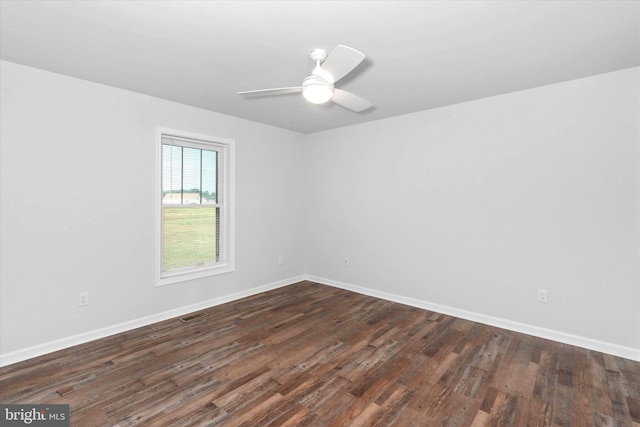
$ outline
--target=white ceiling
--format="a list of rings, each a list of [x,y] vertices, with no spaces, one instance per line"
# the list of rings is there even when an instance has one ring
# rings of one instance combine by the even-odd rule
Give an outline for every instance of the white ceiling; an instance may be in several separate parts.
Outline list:
[[[6,60],[304,133],[310,133],[627,68],[640,65],[640,1],[227,1],[0,1],[0,58]],[[241,90],[299,85],[314,67],[307,54],[314,48],[331,49],[340,43],[350,46],[368,55],[363,64],[336,85],[374,102],[374,108],[359,114],[333,104],[317,106],[307,103],[300,94],[251,98],[235,95]]]

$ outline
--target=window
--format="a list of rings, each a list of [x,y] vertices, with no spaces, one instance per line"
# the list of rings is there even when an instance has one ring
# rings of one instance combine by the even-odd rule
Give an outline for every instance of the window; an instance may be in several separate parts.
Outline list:
[[[156,285],[164,285],[227,272],[234,270],[233,255],[233,164],[234,142],[230,140],[167,129],[157,129],[158,157],[158,206],[157,235],[158,241],[156,269],[157,275]]]

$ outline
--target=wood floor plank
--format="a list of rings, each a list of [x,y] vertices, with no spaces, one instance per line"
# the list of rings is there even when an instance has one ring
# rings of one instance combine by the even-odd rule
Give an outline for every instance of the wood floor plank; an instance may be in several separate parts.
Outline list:
[[[27,403],[70,404],[71,426],[302,426],[501,426],[640,426],[640,363],[351,292],[306,281],[203,310],[208,314],[185,323],[172,319],[0,368],[0,403]],[[73,387],[73,392],[63,396],[56,392],[64,387]]]

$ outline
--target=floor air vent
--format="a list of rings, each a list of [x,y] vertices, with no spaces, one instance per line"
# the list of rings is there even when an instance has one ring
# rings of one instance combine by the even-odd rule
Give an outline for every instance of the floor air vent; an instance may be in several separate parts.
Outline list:
[[[204,317],[208,315],[209,314],[205,312],[201,312],[199,313],[190,315],[180,318],[180,321],[184,323],[186,323],[190,321]]]
[[[73,386],[66,386],[57,390],[57,393],[61,396],[65,396],[73,392],[74,390]]]

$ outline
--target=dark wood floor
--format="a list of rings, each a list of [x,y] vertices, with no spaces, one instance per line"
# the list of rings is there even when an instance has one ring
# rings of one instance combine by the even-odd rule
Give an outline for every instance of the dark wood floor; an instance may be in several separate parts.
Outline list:
[[[208,309],[208,315],[186,323],[173,319],[71,348],[0,369],[0,403],[70,403],[72,426],[154,425],[301,426],[375,425],[384,426],[640,426],[640,363],[607,355],[309,282],[303,282]],[[74,391],[63,397],[56,392],[71,385]]]

